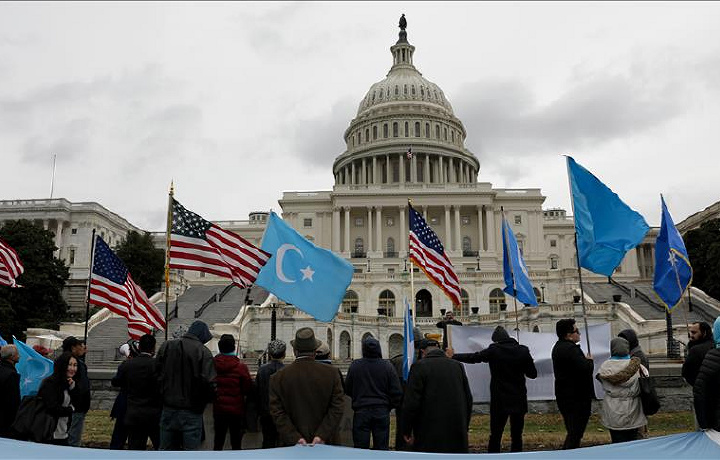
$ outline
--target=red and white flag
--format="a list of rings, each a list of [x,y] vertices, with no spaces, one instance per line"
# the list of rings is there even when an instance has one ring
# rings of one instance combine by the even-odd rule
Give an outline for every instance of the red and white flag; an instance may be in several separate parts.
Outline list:
[[[91,276],[89,298],[90,304],[107,308],[111,311],[126,318],[128,322],[128,333],[131,338],[136,339],[155,330],[165,330],[165,321],[163,316],[150,301],[142,288],[135,283],[127,268],[100,237],[96,235],[95,248]]]
[[[271,254],[253,245],[235,233],[226,230],[204,219],[198,215],[184,208],[180,203],[172,199],[172,225],[170,239],[170,257],[169,264],[171,268],[199,271],[231,279],[233,283],[239,287],[244,288],[251,286],[255,281],[261,268],[265,265]]]
[[[406,156],[408,160],[411,160],[413,156],[412,148],[410,147],[409,147],[406,153]]]
[[[16,278],[24,272],[24,268],[17,255],[16,251],[0,238],[0,285],[3,285],[13,287],[19,287],[16,282]]]

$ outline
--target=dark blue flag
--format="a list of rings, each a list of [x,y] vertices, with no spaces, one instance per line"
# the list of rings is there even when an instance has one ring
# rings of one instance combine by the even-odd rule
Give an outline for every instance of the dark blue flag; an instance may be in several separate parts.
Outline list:
[[[656,293],[670,311],[675,307],[681,299],[686,289],[691,283],[693,272],[683,240],[674,223],[661,195],[662,218],[660,230],[656,240],[655,251],[655,269],[653,281],[653,287]]]

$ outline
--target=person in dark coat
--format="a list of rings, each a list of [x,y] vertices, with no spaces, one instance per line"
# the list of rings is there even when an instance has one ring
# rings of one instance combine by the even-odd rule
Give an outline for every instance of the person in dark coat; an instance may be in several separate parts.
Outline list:
[[[75,358],[77,362],[77,371],[74,377],[75,385],[73,401],[74,412],[68,434],[68,442],[70,446],[77,447],[81,445],[82,436],[84,429],[84,424],[85,418],[90,407],[91,397],[90,384],[87,367],[84,361],[87,353],[87,347],[85,341],[72,336],[68,336],[63,342],[62,346],[63,352],[70,352]]]
[[[216,384],[217,397],[213,405],[214,427],[215,431],[214,442],[214,450],[223,450],[227,432],[229,431],[232,450],[240,450],[245,429],[245,398],[252,389],[253,383],[247,365],[238,358],[236,351],[236,345],[234,337],[229,334],[223,334],[220,339],[218,345],[220,353],[214,357],[215,368],[217,373]]]
[[[140,337],[137,353],[132,359],[128,359],[120,365],[116,374],[111,381],[112,385],[120,387],[127,395],[127,406],[123,420],[128,434],[128,450],[146,450],[149,437],[155,450],[159,449],[159,426],[162,407],[159,384],[154,355],[156,343],[155,337],[149,334]]]
[[[443,330],[442,349],[445,350],[448,346],[448,340],[447,325],[453,325],[462,326],[462,322],[456,320],[453,311],[449,309],[446,313],[444,318],[440,321],[436,323],[436,327]]]
[[[5,437],[11,434],[10,430],[18,410],[20,403],[20,377],[15,368],[15,366],[19,360],[19,355],[15,345],[4,345],[0,351],[0,437]]]
[[[406,382],[404,379],[404,365],[405,357],[403,352],[391,358],[390,361],[394,368],[399,378],[403,395],[405,394]],[[420,351],[419,347],[422,340],[422,334],[420,329],[416,326],[413,329],[414,344],[413,355],[413,362],[419,360]],[[395,433],[395,450],[401,451],[408,450],[408,448],[403,437],[402,432],[399,428],[396,428]],[[400,428],[402,417],[402,400],[400,404],[395,410],[396,426]]]
[[[298,330],[291,344],[297,357],[295,361],[276,372],[270,379],[269,409],[278,431],[280,446],[289,446],[297,444],[308,445],[323,444],[331,442],[342,418],[344,407],[344,393],[337,368],[315,361],[315,351],[320,345],[311,328],[305,327]]]
[[[401,422],[401,429],[406,442],[414,451],[438,453],[468,453],[468,430],[472,411],[473,399],[464,367],[458,362],[447,358],[437,341],[432,339],[424,339],[420,346],[422,359],[414,364],[411,368],[402,407],[403,416]]]
[[[715,348],[708,351],[704,358],[693,387],[694,405],[698,426],[702,429],[713,429],[720,432],[720,316],[715,320],[713,328]]]
[[[263,437],[262,448],[273,448],[278,446],[278,433],[269,410],[269,396],[270,380],[271,376],[284,367],[283,361],[286,355],[286,343],[280,340],[272,340],[268,345],[267,349],[270,362],[263,365],[258,369],[256,377],[256,383],[259,402],[258,409],[260,421]]]
[[[706,322],[695,322],[690,325],[688,333],[690,340],[688,344],[688,350],[687,357],[682,367],[682,376],[691,386],[694,385],[697,376],[704,358],[708,351],[714,348],[714,342],[713,333],[710,325]]]
[[[110,412],[110,417],[115,420],[110,443],[110,449],[119,450],[123,450],[128,438],[128,434],[125,422],[125,417],[127,409],[127,394],[125,389],[121,388],[115,400]],[[126,359],[131,359],[139,354],[138,345],[138,341],[132,339],[121,345],[118,350],[120,355]]]
[[[626,339],[628,341],[630,348],[630,357],[632,358],[637,357],[640,361],[643,366],[648,370],[650,369],[649,365],[649,361],[639,344],[639,341],[636,332],[632,329],[625,329],[618,334],[618,337]]]
[[[69,352],[65,352],[55,360],[52,374],[43,380],[38,391],[38,396],[44,401],[46,413],[54,418],[55,427],[50,443],[58,445],[69,445],[69,429],[74,410],[74,404],[77,397],[77,384],[74,379],[77,374],[78,360]]]
[[[380,342],[371,336],[362,341],[362,358],[354,361],[350,366],[346,377],[345,388],[346,393],[352,398],[353,418],[353,442],[355,448],[369,449],[371,436],[374,450],[389,450],[390,414],[391,409],[398,406],[401,402],[403,394],[398,376],[391,363],[383,359]]]
[[[511,338],[507,332],[502,326],[497,326],[491,337],[493,343],[483,350],[473,353],[454,354],[453,349],[448,349],[447,354],[454,359],[466,363],[489,363],[491,375],[490,390],[491,394],[490,411],[490,436],[488,446],[488,453],[499,453],[501,449],[501,442],[504,429],[508,419],[510,417],[511,437],[511,452],[521,452],[523,445],[522,437],[524,425],[524,417],[528,410],[526,381],[526,377],[533,379],[537,378],[537,371],[528,347],[519,344],[515,339]]]
[[[562,449],[571,449],[579,447],[591,413],[591,401],[595,398],[593,378],[594,364],[591,355],[584,355],[578,344],[580,340],[580,331],[576,324],[574,319],[561,319],[556,324],[556,331],[558,339],[552,350],[552,358],[555,382],[555,395],[557,404],[566,428],[567,433]]]

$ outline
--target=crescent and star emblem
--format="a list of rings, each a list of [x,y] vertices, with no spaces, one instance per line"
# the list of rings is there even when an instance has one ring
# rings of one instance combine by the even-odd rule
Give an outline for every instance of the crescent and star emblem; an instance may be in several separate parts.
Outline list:
[[[302,259],[304,256],[301,250],[294,245],[286,243],[286,244],[281,245],[276,254],[276,260],[275,265],[277,278],[281,281],[287,283],[293,283],[297,280],[288,278],[283,271],[283,261],[285,256],[288,251],[294,251],[298,253]],[[299,269],[303,276],[301,281],[308,280],[313,281],[314,270],[308,265],[305,269]]]

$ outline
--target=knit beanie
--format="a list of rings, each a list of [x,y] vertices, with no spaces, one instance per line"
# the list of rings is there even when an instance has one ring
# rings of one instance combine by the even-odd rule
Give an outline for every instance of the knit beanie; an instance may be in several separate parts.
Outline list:
[[[610,345],[611,356],[625,356],[629,355],[630,350],[629,343],[625,338],[620,337],[616,337],[611,340]]]

